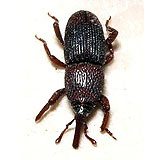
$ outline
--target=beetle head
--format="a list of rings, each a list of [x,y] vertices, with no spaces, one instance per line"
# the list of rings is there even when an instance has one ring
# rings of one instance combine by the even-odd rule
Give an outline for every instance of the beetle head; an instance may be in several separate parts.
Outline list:
[[[78,102],[74,102],[76,103],[72,103],[72,106],[74,111],[76,115],[80,115],[84,117],[88,117],[92,112],[92,111],[95,107],[96,106],[92,103],[86,102],[82,103]]]

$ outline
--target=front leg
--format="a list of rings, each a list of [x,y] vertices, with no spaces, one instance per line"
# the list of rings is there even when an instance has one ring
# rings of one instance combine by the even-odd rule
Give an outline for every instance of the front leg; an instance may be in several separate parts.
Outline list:
[[[55,104],[58,99],[63,95],[65,94],[65,88],[61,89],[60,89],[55,92],[54,93],[50,99],[49,99],[48,103],[44,106],[36,117],[35,121],[36,121],[40,120],[44,113],[48,110],[49,110],[50,106]]]
[[[50,51],[47,45],[46,41],[41,38],[39,38],[36,36],[35,36],[38,40],[42,42],[44,46],[44,48],[51,62],[56,65],[60,67],[65,68],[66,66],[66,64],[62,62],[53,55],[51,55]]]
[[[107,64],[111,62],[114,57],[114,50],[112,44],[112,43],[116,38],[118,34],[118,31],[113,28],[109,26],[108,26],[110,19],[111,21],[111,16],[106,22],[106,28],[107,32],[109,32],[108,38],[106,40],[106,45],[108,46],[109,50],[109,54],[107,55],[105,63]]]
[[[109,114],[110,106],[108,98],[103,95],[102,95],[101,99],[99,103],[101,105],[102,109],[103,113],[104,111],[104,116],[101,127],[100,127],[102,132],[105,131],[113,138],[116,140],[116,139],[113,135],[108,129],[107,126],[109,119]]]

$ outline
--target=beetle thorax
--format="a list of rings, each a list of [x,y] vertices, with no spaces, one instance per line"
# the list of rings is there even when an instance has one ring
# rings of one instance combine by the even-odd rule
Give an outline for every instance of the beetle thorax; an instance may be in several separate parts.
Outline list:
[[[89,103],[91,102],[93,103],[99,101],[102,93],[103,88],[104,78],[103,70],[102,66],[85,63],[79,63],[81,64],[70,65],[66,67],[65,78],[65,82],[66,94],[71,103],[74,102],[78,102],[81,104]]]

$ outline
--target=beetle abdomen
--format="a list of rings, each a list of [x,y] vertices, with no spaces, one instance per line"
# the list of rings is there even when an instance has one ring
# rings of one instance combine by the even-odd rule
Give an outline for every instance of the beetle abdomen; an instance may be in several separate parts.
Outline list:
[[[103,88],[104,78],[103,70],[102,66],[98,65],[83,63],[78,63],[80,64],[69,65],[66,67],[65,78],[65,82],[66,94],[68,98],[71,102],[78,102],[82,103],[89,102],[94,102],[98,101],[102,93]]]
[[[102,27],[98,19],[95,15],[90,12],[86,11],[79,11],[72,15],[67,24],[65,34],[65,46],[64,51],[66,64],[70,64],[83,62],[87,62],[95,64],[103,64],[105,60],[105,56],[107,51],[105,40]]]

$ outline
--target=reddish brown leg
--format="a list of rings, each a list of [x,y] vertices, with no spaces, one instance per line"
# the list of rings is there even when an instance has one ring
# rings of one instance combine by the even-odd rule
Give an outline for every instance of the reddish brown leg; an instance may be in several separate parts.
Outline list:
[[[108,44],[109,50],[109,52],[106,57],[105,64],[107,64],[111,62],[113,60],[114,56],[114,52],[112,44]]]
[[[72,121],[67,124],[65,129],[61,132],[60,136],[55,140],[55,143],[59,143],[61,140],[65,132],[68,128],[73,122],[75,119],[75,117]]]
[[[48,14],[51,18],[55,20],[55,22],[53,24],[54,30],[56,35],[58,39],[62,45],[63,46],[64,46],[64,42],[62,36],[59,26],[59,21],[55,16],[51,16],[48,12]]]
[[[98,144],[97,143],[94,139],[89,136],[88,137],[87,131],[88,127],[86,123],[84,123],[84,133],[87,139],[94,145]]]
[[[106,29],[109,33],[109,35],[107,39],[106,40],[107,44],[111,44],[116,38],[118,34],[118,31],[115,29],[109,26],[108,26],[110,19],[111,21],[111,15],[110,18],[107,20],[105,26],[106,24]]]
[[[47,45],[46,41],[41,38],[38,38],[36,35],[35,37],[43,43],[44,47],[45,50],[48,56],[52,63],[60,67],[65,68],[66,66],[66,64],[65,64],[55,57],[56,56],[51,55],[50,51]]]
[[[112,43],[116,38],[118,34],[118,31],[113,28],[109,26],[108,26],[110,19],[111,21],[111,15],[110,17],[106,22],[106,29],[109,33],[109,35],[107,39],[106,38],[106,43],[109,48],[109,53],[106,58],[106,62],[105,63],[107,64],[111,62],[114,57],[114,52],[113,48]]]
[[[44,113],[48,110],[49,110],[50,106],[55,104],[56,102],[61,96],[65,94],[65,88],[61,89],[60,89],[55,92],[54,93],[51,98],[50,98],[48,102],[42,109],[36,117],[35,121],[36,121],[40,120]]]
[[[100,104],[102,107],[103,113],[104,111],[104,116],[101,127],[100,127],[102,132],[105,131],[113,138],[116,140],[116,139],[110,131],[106,128],[108,123],[109,117],[109,113],[110,107],[109,100],[107,98],[107,96],[106,98],[103,94],[101,98]]]

